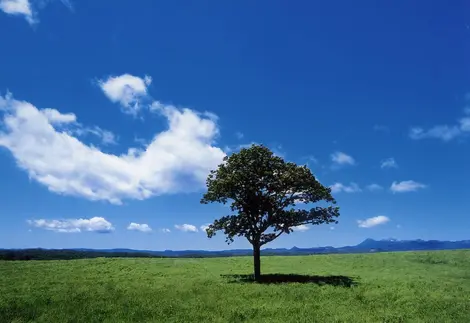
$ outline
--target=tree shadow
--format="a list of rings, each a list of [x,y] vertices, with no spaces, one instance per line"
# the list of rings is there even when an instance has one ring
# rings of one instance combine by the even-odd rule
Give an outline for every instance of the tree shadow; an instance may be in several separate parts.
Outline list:
[[[254,280],[254,276],[249,274],[243,274],[241,275],[220,275],[224,278],[228,278],[230,283],[250,283],[271,284],[294,283],[308,283],[320,285],[327,285],[345,287],[349,287],[356,286],[358,283],[354,278],[346,276],[324,276],[310,275],[288,274],[265,274],[261,276],[260,280],[256,281]]]

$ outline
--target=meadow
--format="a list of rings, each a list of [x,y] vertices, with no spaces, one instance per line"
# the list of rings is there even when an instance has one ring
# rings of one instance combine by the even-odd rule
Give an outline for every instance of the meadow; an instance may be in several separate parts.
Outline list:
[[[224,322],[470,322],[470,250],[455,251],[408,252],[365,254],[294,256],[286,257],[274,256],[262,257],[262,272],[266,275],[262,283],[254,283],[248,279],[252,269],[252,257],[189,259],[104,258],[60,261],[0,261],[0,322]]]

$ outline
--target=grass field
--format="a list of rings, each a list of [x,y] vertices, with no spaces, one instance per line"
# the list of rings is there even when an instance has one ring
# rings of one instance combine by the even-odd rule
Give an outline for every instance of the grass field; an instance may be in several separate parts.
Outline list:
[[[347,255],[327,255],[288,257],[262,257],[262,272],[269,275],[265,283],[251,283],[242,275],[252,273],[252,259],[248,257],[200,259],[98,259],[88,260],[0,262],[0,322],[210,322],[440,322],[470,322],[470,251],[415,252]],[[291,281],[286,283],[275,283],[279,281]],[[285,276],[271,274],[292,274]]]

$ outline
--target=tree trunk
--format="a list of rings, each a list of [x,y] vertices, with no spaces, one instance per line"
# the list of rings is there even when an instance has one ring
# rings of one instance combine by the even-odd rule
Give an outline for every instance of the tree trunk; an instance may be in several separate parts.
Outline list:
[[[254,266],[254,279],[255,281],[259,281],[261,277],[261,272],[260,253],[260,248],[259,244],[253,244],[253,248]]]

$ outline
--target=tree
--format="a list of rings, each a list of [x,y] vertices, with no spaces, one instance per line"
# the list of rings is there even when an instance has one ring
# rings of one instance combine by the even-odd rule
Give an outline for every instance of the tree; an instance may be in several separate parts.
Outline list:
[[[217,231],[222,231],[226,236],[226,241],[229,245],[236,236],[245,237],[253,247],[254,267],[254,277],[257,282],[261,277],[260,254],[261,247],[277,238],[283,233],[290,234],[296,226],[309,224],[316,225],[327,223],[337,223],[336,219],[339,215],[339,207],[332,206],[337,203],[332,196],[330,188],[323,186],[315,177],[307,166],[299,166],[291,162],[286,162],[263,145],[253,145],[249,148],[243,148],[238,152],[224,158],[223,163],[219,165],[217,170],[212,170],[208,176],[206,183],[207,191],[201,200],[202,205],[214,202],[225,204],[231,202],[230,209],[234,214],[224,216],[210,224],[206,230],[209,238],[215,236]],[[297,207],[302,204],[318,203],[324,201],[325,207],[318,206],[308,209]]]

